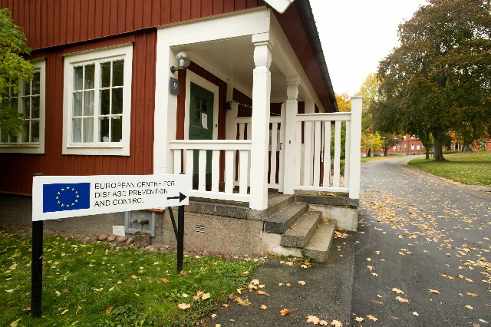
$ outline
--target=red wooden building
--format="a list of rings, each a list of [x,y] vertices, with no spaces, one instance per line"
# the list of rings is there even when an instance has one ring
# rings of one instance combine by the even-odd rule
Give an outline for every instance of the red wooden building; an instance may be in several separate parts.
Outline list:
[[[25,32],[36,69],[33,80],[23,83],[15,100],[25,117],[23,132],[18,135],[1,135],[0,140],[0,192],[21,195],[30,195],[33,175],[149,174],[154,173],[189,173],[195,176],[192,197],[241,202],[251,209],[265,211],[270,205],[268,194],[272,189],[289,196],[300,190],[347,193],[350,199],[357,200],[359,195],[359,113],[337,113],[336,101],[309,2],[302,0],[52,0],[0,0],[0,7],[9,8],[15,21]],[[341,129],[347,130],[346,144],[341,144]]]

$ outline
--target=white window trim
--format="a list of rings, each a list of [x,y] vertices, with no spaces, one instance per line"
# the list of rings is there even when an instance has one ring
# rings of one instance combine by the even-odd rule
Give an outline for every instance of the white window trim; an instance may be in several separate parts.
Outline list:
[[[34,68],[39,70],[40,74],[40,107],[39,134],[39,143],[22,143],[0,144],[0,153],[15,153],[38,154],[45,154],[45,104],[46,90],[45,67],[46,65],[44,60],[42,61],[33,62]],[[17,104],[20,105],[20,99]]]
[[[191,82],[213,93],[213,138],[215,141],[218,137],[218,126],[219,104],[219,87],[215,84],[200,76],[190,70],[187,70],[186,75],[186,93],[185,106],[184,139],[189,139],[189,133],[190,123],[189,119],[190,113],[190,102]]]
[[[123,47],[104,49],[66,56],[64,59],[64,88],[63,111],[63,145],[62,154],[73,155],[103,155],[130,156],[131,120],[131,103],[132,83],[133,45],[126,45]],[[89,144],[77,144],[71,142],[72,128],[72,105],[73,99],[72,95],[73,89],[73,65],[84,62],[105,59],[109,59],[115,57],[124,57],[124,85],[123,92],[122,141],[117,143],[94,142]],[[99,85],[97,86],[95,94],[95,103],[99,103],[98,96]],[[95,83],[98,82],[96,78]]]

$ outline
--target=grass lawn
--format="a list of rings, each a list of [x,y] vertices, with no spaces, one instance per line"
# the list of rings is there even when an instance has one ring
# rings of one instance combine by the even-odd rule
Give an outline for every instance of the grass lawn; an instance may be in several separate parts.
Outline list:
[[[97,243],[88,244],[53,236],[45,238],[44,253],[44,261],[43,318],[32,320],[29,313],[31,268],[30,237],[0,231],[0,322],[0,326],[191,326],[211,312],[241,285],[245,284],[257,265],[253,260],[227,260],[215,257],[195,257],[189,256],[185,258],[185,272],[178,276],[175,271],[175,255],[128,248],[116,248],[107,244]],[[183,302],[192,305],[188,310],[182,310],[176,306]],[[198,291],[202,291],[200,299],[192,299]]]
[[[464,153],[446,154],[445,157],[448,160],[444,162],[436,162],[432,160],[416,159],[410,161],[409,165],[420,169],[435,175],[443,177],[466,184],[491,186],[491,152],[478,152],[476,153]]]

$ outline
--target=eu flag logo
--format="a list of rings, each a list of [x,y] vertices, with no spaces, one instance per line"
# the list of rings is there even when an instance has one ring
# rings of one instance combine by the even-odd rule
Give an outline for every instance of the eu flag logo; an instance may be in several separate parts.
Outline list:
[[[90,183],[57,183],[53,184],[43,184],[43,213],[82,209],[86,209],[90,208]]]

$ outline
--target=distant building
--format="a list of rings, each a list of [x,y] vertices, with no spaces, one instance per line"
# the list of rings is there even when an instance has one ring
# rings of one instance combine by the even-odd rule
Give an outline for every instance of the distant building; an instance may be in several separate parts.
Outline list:
[[[421,141],[417,137],[413,136],[406,135],[400,142],[393,146],[389,150],[389,154],[404,154],[408,155],[425,154],[425,148]]]
[[[486,142],[486,151],[491,152],[491,138],[489,138]]]

